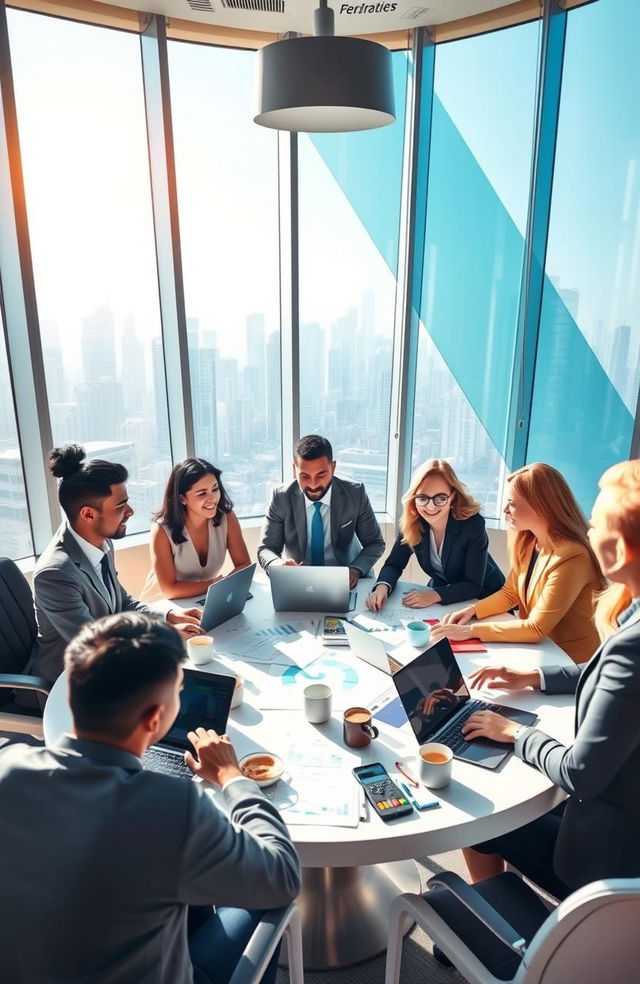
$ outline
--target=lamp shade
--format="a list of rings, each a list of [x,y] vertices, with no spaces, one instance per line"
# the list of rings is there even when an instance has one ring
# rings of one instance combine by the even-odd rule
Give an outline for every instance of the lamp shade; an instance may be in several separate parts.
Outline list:
[[[290,38],[264,46],[257,53],[255,114],[254,121],[263,126],[281,130],[312,132],[335,132],[371,129],[392,123],[395,119],[391,55],[388,49],[372,41],[350,37],[330,35]]]

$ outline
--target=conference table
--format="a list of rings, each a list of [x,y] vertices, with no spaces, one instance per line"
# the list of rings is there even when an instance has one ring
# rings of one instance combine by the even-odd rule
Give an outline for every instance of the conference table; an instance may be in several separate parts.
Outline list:
[[[503,834],[543,815],[566,797],[543,775],[511,755],[495,772],[454,759],[451,784],[436,792],[440,806],[386,823],[375,815],[350,827],[288,820],[285,794],[283,812],[304,868],[303,887],[299,901],[303,923],[304,962],[307,970],[346,966],[372,957],[386,949],[389,907],[399,892],[420,892],[420,880],[415,858],[437,855]],[[243,613],[213,629],[217,657],[197,669],[240,674],[246,683],[243,703],[231,712],[227,729],[239,757],[254,751],[268,751],[290,760],[292,745],[335,759],[347,755],[350,766],[380,761],[394,777],[399,759],[415,774],[418,769],[417,743],[408,721],[400,728],[375,720],[381,735],[364,749],[346,749],[341,728],[344,709],[354,705],[377,706],[372,695],[389,690],[390,678],[352,655],[348,647],[327,650],[316,635],[322,615],[274,611],[268,584],[257,577]],[[548,638],[537,644],[486,644],[486,652],[456,654],[464,676],[489,663],[542,667],[571,662]],[[573,738],[573,698],[568,695],[553,696],[528,690],[517,694],[492,691],[488,699],[536,712],[539,728],[567,744]],[[44,740],[50,745],[71,726],[64,673],[53,687],[44,712]],[[323,680],[332,686],[334,701],[332,716],[325,724],[311,725],[303,715],[303,685]],[[434,606],[419,612],[401,608],[401,590],[414,586],[401,583],[389,601],[390,620],[397,626],[418,618],[435,618],[462,606]],[[364,580],[358,585],[355,614],[366,612],[365,599],[371,582]],[[296,768],[290,765],[283,788],[296,788]],[[406,653],[407,642],[398,651],[402,662],[420,649]],[[274,646],[282,647],[274,664],[269,658]],[[330,785],[317,794],[332,797]],[[210,793],[220,802],[220,795],[213,786]],[[179,602],[187,608],[194,599]],[[281,779],[269,793],[284,784]]]

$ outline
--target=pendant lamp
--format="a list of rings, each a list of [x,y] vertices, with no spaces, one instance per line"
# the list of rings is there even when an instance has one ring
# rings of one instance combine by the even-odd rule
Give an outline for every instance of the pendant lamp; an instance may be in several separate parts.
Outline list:
[[[334,35],[334,13],[325,0],[319,0],[320,5],[314,12],[314,36],[286,38],[265,46],[257,52],[256,96],[254,121],[260,125],[274,129],[309,132],[338,132],[371,129],[387,125],[395,121],[391,54],[387,48],[370,40]]]

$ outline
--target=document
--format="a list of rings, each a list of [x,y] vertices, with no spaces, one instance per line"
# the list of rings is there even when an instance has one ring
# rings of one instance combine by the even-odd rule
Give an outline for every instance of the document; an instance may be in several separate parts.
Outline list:
[[[302,741],[294,735],[288,735],[287,740],[288,752],[285,759],[285,773],[282,779],[272,787],[265,788],[264,792],[280,811],[288,825],[324,825],[357,828],[359,820],[359,786],[355,781],[351,770],[358,764],[359,758],[349,751],[327,743],[325,739],[312,739]]]

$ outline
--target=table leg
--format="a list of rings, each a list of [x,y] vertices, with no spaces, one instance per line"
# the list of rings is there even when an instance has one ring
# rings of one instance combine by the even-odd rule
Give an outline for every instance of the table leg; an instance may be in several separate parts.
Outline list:
[[[349,966],[372,958],[386,950],[388,937],[389,909],[394,899],[403,892],[419,893],[421,888],[418,868],[413,860],[368,866],[331,868],[305,868],[303,872],[303,886],[298,902],[301,911],[302,923],[304,966],[306,970],[322,970]],[[412,927],[408,923],[405,933]]]

